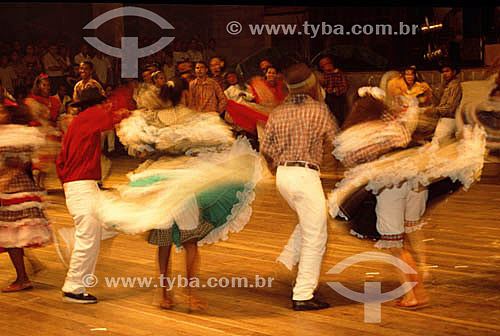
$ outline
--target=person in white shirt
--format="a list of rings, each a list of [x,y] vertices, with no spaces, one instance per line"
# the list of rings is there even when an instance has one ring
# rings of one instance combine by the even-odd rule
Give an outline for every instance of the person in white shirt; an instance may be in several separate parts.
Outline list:
[[[102,52],[98,51],[96,51],[96,55],[92,58],[91,62],[93,63],[94,67],[94,71],[97,78],[96,79],[104,86],[109,83],[110,76],[111,70],[111,63],[108,58]]]
[[[82,44],[80,49],[80,53],[74,56],[74,64],[80,64],[83,62],[87,61],[91,61],[92,58],[89,53],[87,44]]]
[[[173,59],[171,54],[166,54],[164,60],[165,62],[162,68],[163,71],[167,80],[169,80],[175,76],[175,72],[176,68],[174,62],[173,64]]]
[[[58,48],[56,44],[51,44],[49,48],[47,53],[43,56],[42,61],[43,65],[48,76],[50,81],[51,87],[51,93],[54,94],[56,89],[65,81],[64,74],[67,66],[65,62],[62,57],[58,53]]]
[[[14,94],[14,82],[17,78],[17,76],[12,66],[8,65],[9,60],[7,55],[3,55],[0,60],[0,80],[3,86],[11,95]]]

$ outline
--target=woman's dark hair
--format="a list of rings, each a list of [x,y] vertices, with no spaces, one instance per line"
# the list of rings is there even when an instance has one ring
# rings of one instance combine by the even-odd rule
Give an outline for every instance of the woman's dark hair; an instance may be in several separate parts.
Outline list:
[[[172,102],[172,105],[175,106],[179,104],[181,100],[183,91],[188,89],[188,86],[186,82],[180,78],[175,77],[169,80],[167,84],[161,87],[159,97],[163,100]]]
[[[420,82],[424,81],[420,78],[420,76],[417,71],[416,66],[412,65],[411,66],[407,66],[402,69],[401,74],[403,77],[404,78],[405,72],[409,70],[412,71],[415,77],[415,82]],[[406,79],[403,80],[407,81],[406,80]]]
[[[370,94],[364,97],[360,97],[356,95],[357,99],[354,103],[343,124],[342,125],[343,130],[363,122],[371,121],[376,120],[380,120],[385,111],[388,109],[387,105],[382,101],[372,97]]]
[[[87,64],[90,68],[90,70],[93,70],[94,68],[94,66],[92,62],[88,61],[84,61],[79,64]]]
[[[50,82],[48,75],[44,74],[40,74],[40,75],[36,77],[32,88],[31,91],[32,94],[36,96],[41,96],[42,94],[42,92],[40,88],[40,83],[44,80],[46,80]]]

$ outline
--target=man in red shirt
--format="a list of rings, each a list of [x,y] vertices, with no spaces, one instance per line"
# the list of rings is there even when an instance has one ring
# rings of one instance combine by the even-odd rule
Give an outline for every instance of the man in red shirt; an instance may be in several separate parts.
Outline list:
[[[93,214],[93,203],[97,198],[99,190],[97,183],[101,178],[101,132],[111,129],[128,114],[128,110],[122,109],[114,109],[111,103],[100,104],[106,99],[100,92],[98,88],[92,87],[82,90],[79,102],[72,104],[72,106],[80,107],[82,111],[72,121],[63,138],[62,148],[57,161],[57,173],[63,185],[68,209],[75,223],[75,243],[66,279],[62,289],[64,302],[87,303],[96,303],[98,298],[86,293],[84,279],[93,275],[99,251],[101,236],[101,224]]]

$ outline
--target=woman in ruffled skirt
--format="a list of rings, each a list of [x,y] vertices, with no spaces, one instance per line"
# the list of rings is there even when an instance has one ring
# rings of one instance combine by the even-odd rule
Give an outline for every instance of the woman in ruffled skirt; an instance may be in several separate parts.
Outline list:
[[[97,212],[100,219],[108,227],[130,234],[145,232],[150,230],[148,242],[159,247],[158,252],[160,273],[165,280],[168,276],[168,268],[172,244],[186,249],[186,258],[187,278],[191,279],[195,276],[198,259],[198,246],[228,239],[228,233],[241,231],[251,217],[251,209],[250,205],[254,198],[254,188],[261,176],[260,158],[245,138],[239,138],[229,149],[218,153],[202,153],[195,157],[179,157],[175,159],[157,161],[142,171],[128,176],[131,181],[128,185],[118,186],[116,192],[104,192],[98,203]],[[207,304],[193,295],[195,287],[189,280],[187,300],[191,308],[204,308]],[[173,307],[174,303],[164,283],[161,284],[163,297],[160,306],[166,309]]]
[[[43,211],[43,203],[41,199],[42,190],[34,181],[30,173],[31,169],[31,159],[35,150],[45,143],[44,136],[35,128],[22,125],[29,122],[28,112],[18,107],[6,107],[0,106],[0,113],[0,248],[7,251],[16,270],[17,278],[13,283],[2,289],[2,292],[15,292],[32,288],[33,286],[27,275],[24,263],[24,248],[31,247],[42,247],[52,242],[52,230]]]

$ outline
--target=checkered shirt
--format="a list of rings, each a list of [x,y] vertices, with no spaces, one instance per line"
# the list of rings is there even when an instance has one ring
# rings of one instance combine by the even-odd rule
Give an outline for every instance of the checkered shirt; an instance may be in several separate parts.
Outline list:
[[[399,136],[395,137],[361,148],[357,150],[346,153],[344,157],[343,164],[347,167],[351,168],[363,163],[371,162],[379,158],[379,157],[395,148],[407,146],[411,139],[411,134],[405,125],[394,119],[393,115],[386,113],[382,116],[382,120],[388,124],[391,123],[395,123],[399,127],[401,131]]]
[[[336,121],[329,111],[328,107],[322,102],[316,101],[307,95],[301,94],[288,96],[283,103],[274,109],[269,118],[266,125],[264,138],[262,144],[261,151],[273,159],[275,163],[286,161],[306,161],[320,166],[323,154],[323,145],[325,140],[332,142],[338,130]]]
[[[210,78],[202,79],[198,78],[190,82],[189,89],[189,107],[200,112],[213,112],[222,113],[226,107],[227,99],[220,85],[214,80]]]
[[[329,74],[323,73],[323,77],[320,83],[321,85],[327,92],[335,88],[339,89],[336,95],[343,95],[347,92],[348,88],[348,85],[346,80],[342,72],[339,70],[338,72],[330,73]]]

